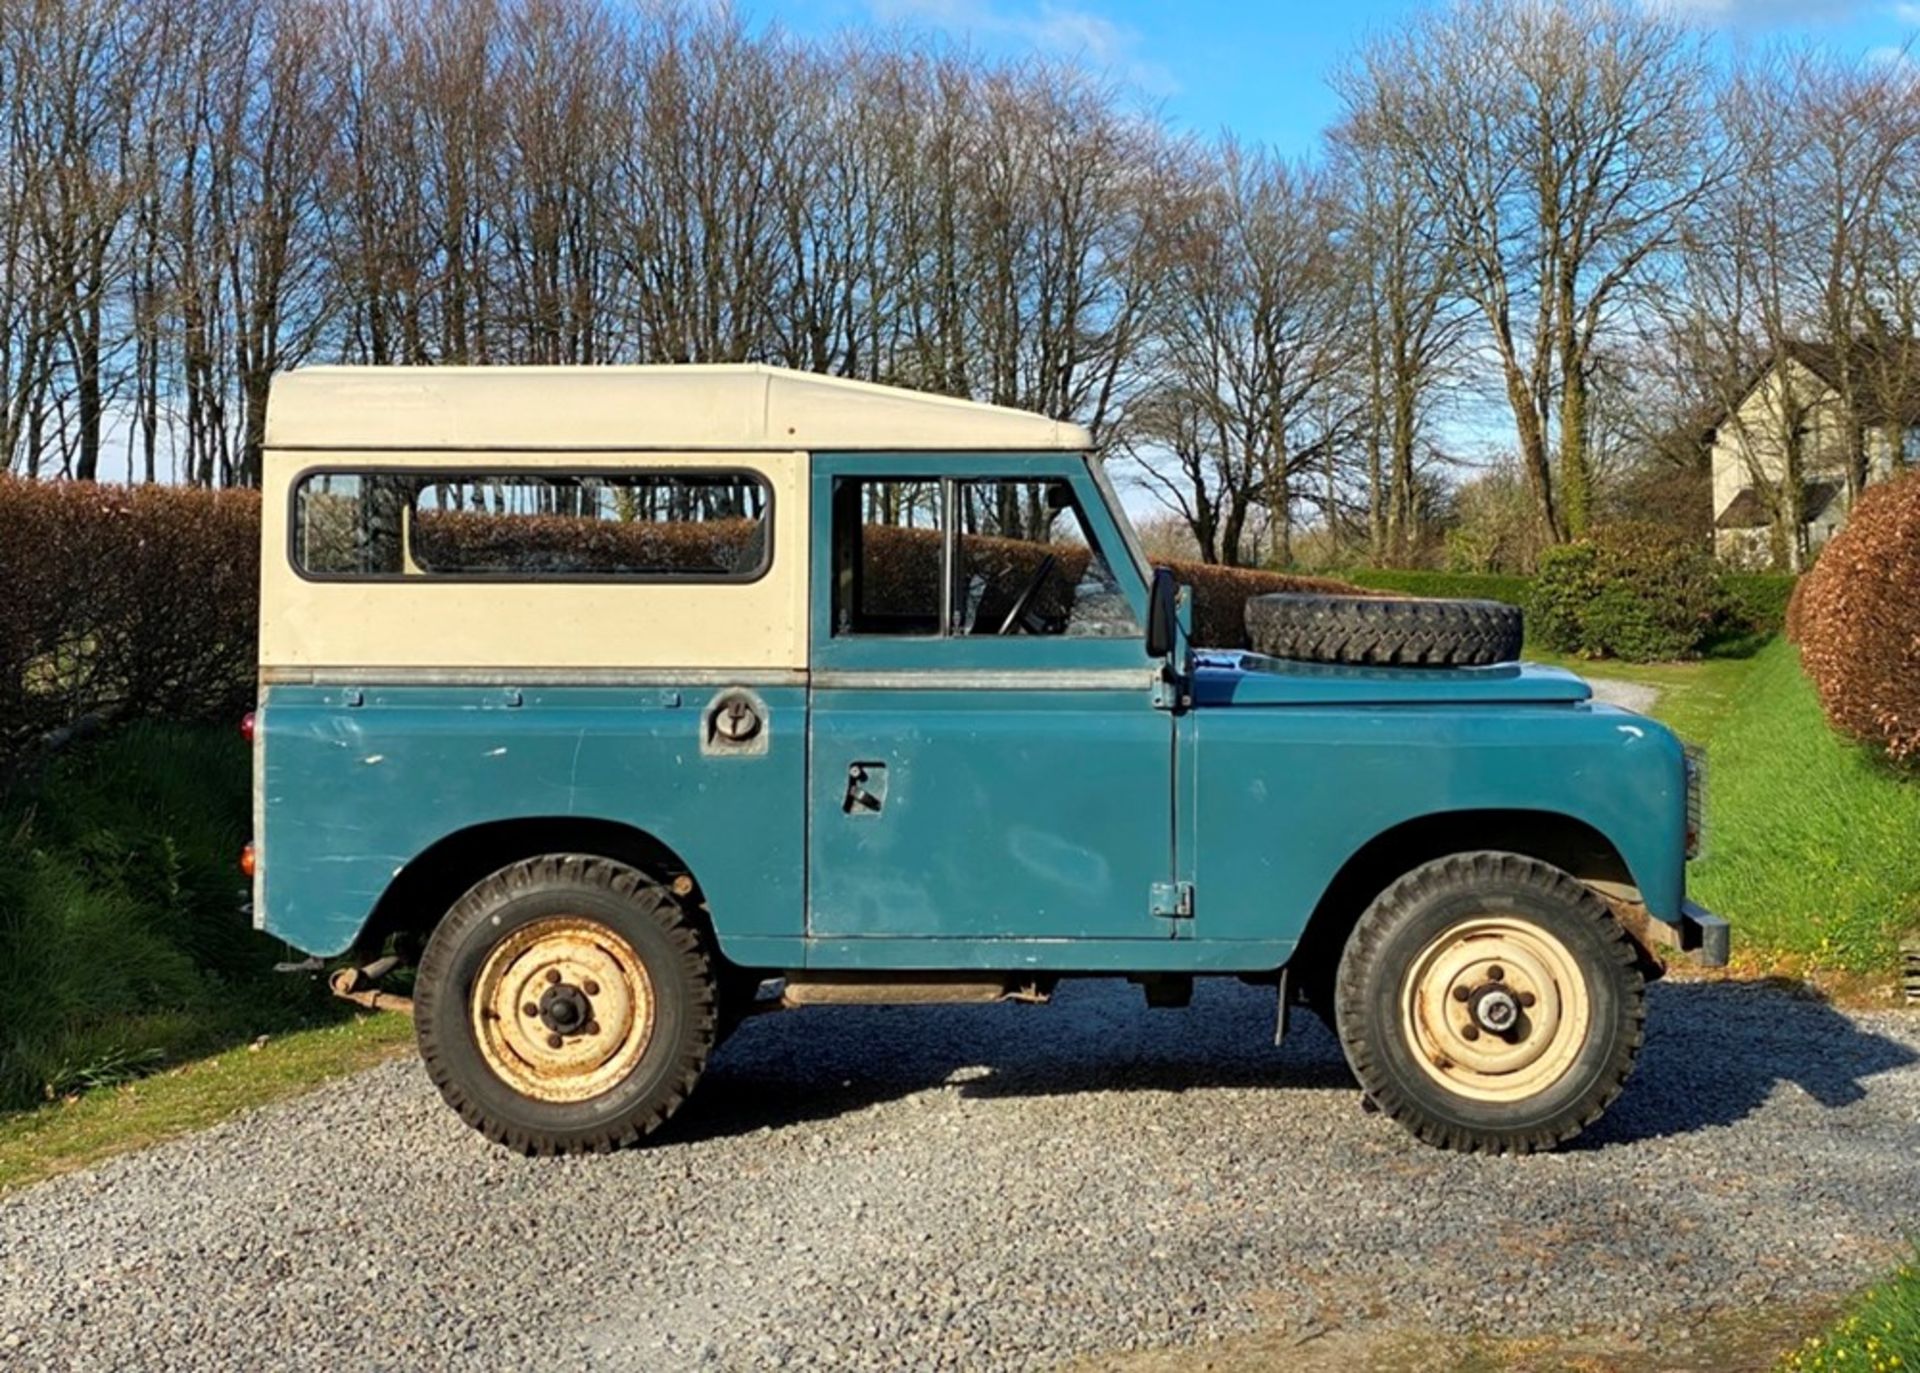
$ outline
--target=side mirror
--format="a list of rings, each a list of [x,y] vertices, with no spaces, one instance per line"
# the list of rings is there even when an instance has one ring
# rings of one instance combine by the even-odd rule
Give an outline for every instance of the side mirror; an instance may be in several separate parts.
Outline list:
[[[1167,568],[1155,568],[1151,582],[1146,629],[1146,654],[1153,658],[1166,658],[1173,650],[1176,638],[1177,618],[1176,611],[1177,587],[1173,573]]]

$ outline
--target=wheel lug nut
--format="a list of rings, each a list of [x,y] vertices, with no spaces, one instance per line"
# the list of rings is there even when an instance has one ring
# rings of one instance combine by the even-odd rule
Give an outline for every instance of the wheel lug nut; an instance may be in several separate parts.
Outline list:
[[[1504,969],[1499,965],[1493,965],[1488,970],[1487,975],[1490,981],[1497,982],[1503,981],[1504,977]]]
[[[1452,994],[1455,1000],[1463,1003],[1469,1000],[1471,995],[1470,989],[1464,985],[1456,985]]]
[[[584,1026],[584,1033],[590,1036],[600,1034],[600,1027],[597,1021],[590,1021]]]
[[[550,1049],[558,1049],[562,1047],[564,1041],[561,1035],[557,1033],[550,1033],[547,1037],[547,1044]]]
[[[583,982],[581,989],[585,994],[590,997],[599,995],[600,991],[599,984],[590,979]]]
[[[536,1017],[539,1013],[539,1007],[533,1002],[524,1003],[521,1009],[524,1015],[528,1017]]]
[[[1534,994],[1530,992],[1522,992],[1518,994],[1517,1000],[1520,1006],[1527,1008],[1534,1006],[1536,1002],[1536,998]]]
[[[1477,1026],[1469,1024],[1462,1027],[1461,1033],[1463,1037],[1469,1041],[1473,1041],[1479,1038],[1480,1032]]]
[[[550,984],[558,984],[561,980],[561,975],[559,971],[555,969],[549,969],[545,975],[545,980]]]

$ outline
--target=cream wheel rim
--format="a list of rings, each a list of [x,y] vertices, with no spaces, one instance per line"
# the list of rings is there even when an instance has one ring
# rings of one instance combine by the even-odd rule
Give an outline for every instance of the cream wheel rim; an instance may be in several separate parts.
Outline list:
[[[1592,1022],[1591,997],[1576,958],[1560,939],[1532,922],[1517,917],[1485,915],[1453,925],[1429,943],[1411,965],[1402,993],[1403,1029],[1415,1057],[1427,1074],[1453,1094],[1484,1102],[1514,1102],[1538,1095],[1564,1078],[1586,1042]]]
[[[628,941],[601,922],[576,915],[543,918],[510,931],[489,953],[472,990],[471,1007],[474,1036],[489,1069],[522,1097],[568,1104],[597,1097],[627,1079],[654,1035],[656,1001],[648,972]]]

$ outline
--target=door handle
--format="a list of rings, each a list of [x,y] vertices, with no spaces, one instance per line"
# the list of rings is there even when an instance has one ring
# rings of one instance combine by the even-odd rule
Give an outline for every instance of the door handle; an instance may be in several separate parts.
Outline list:
[[[878,814],[884,805],[887,779],[885,763],[869,762],[856,762],[849,765],[843,811],[850,815],[867,815]]]

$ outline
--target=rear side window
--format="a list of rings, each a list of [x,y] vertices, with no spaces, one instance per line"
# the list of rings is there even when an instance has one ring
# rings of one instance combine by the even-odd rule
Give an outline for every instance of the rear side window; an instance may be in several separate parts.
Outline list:
[[[745,473],[458,473],[440,470],[408,473],[312,472],[299,479],[293,495],[291,553],[296,568],[305,575],[326,578],[456,578],[500,580],[583,579],[749,581],[765,573],[770,553],[770,491],[759,477]]]

